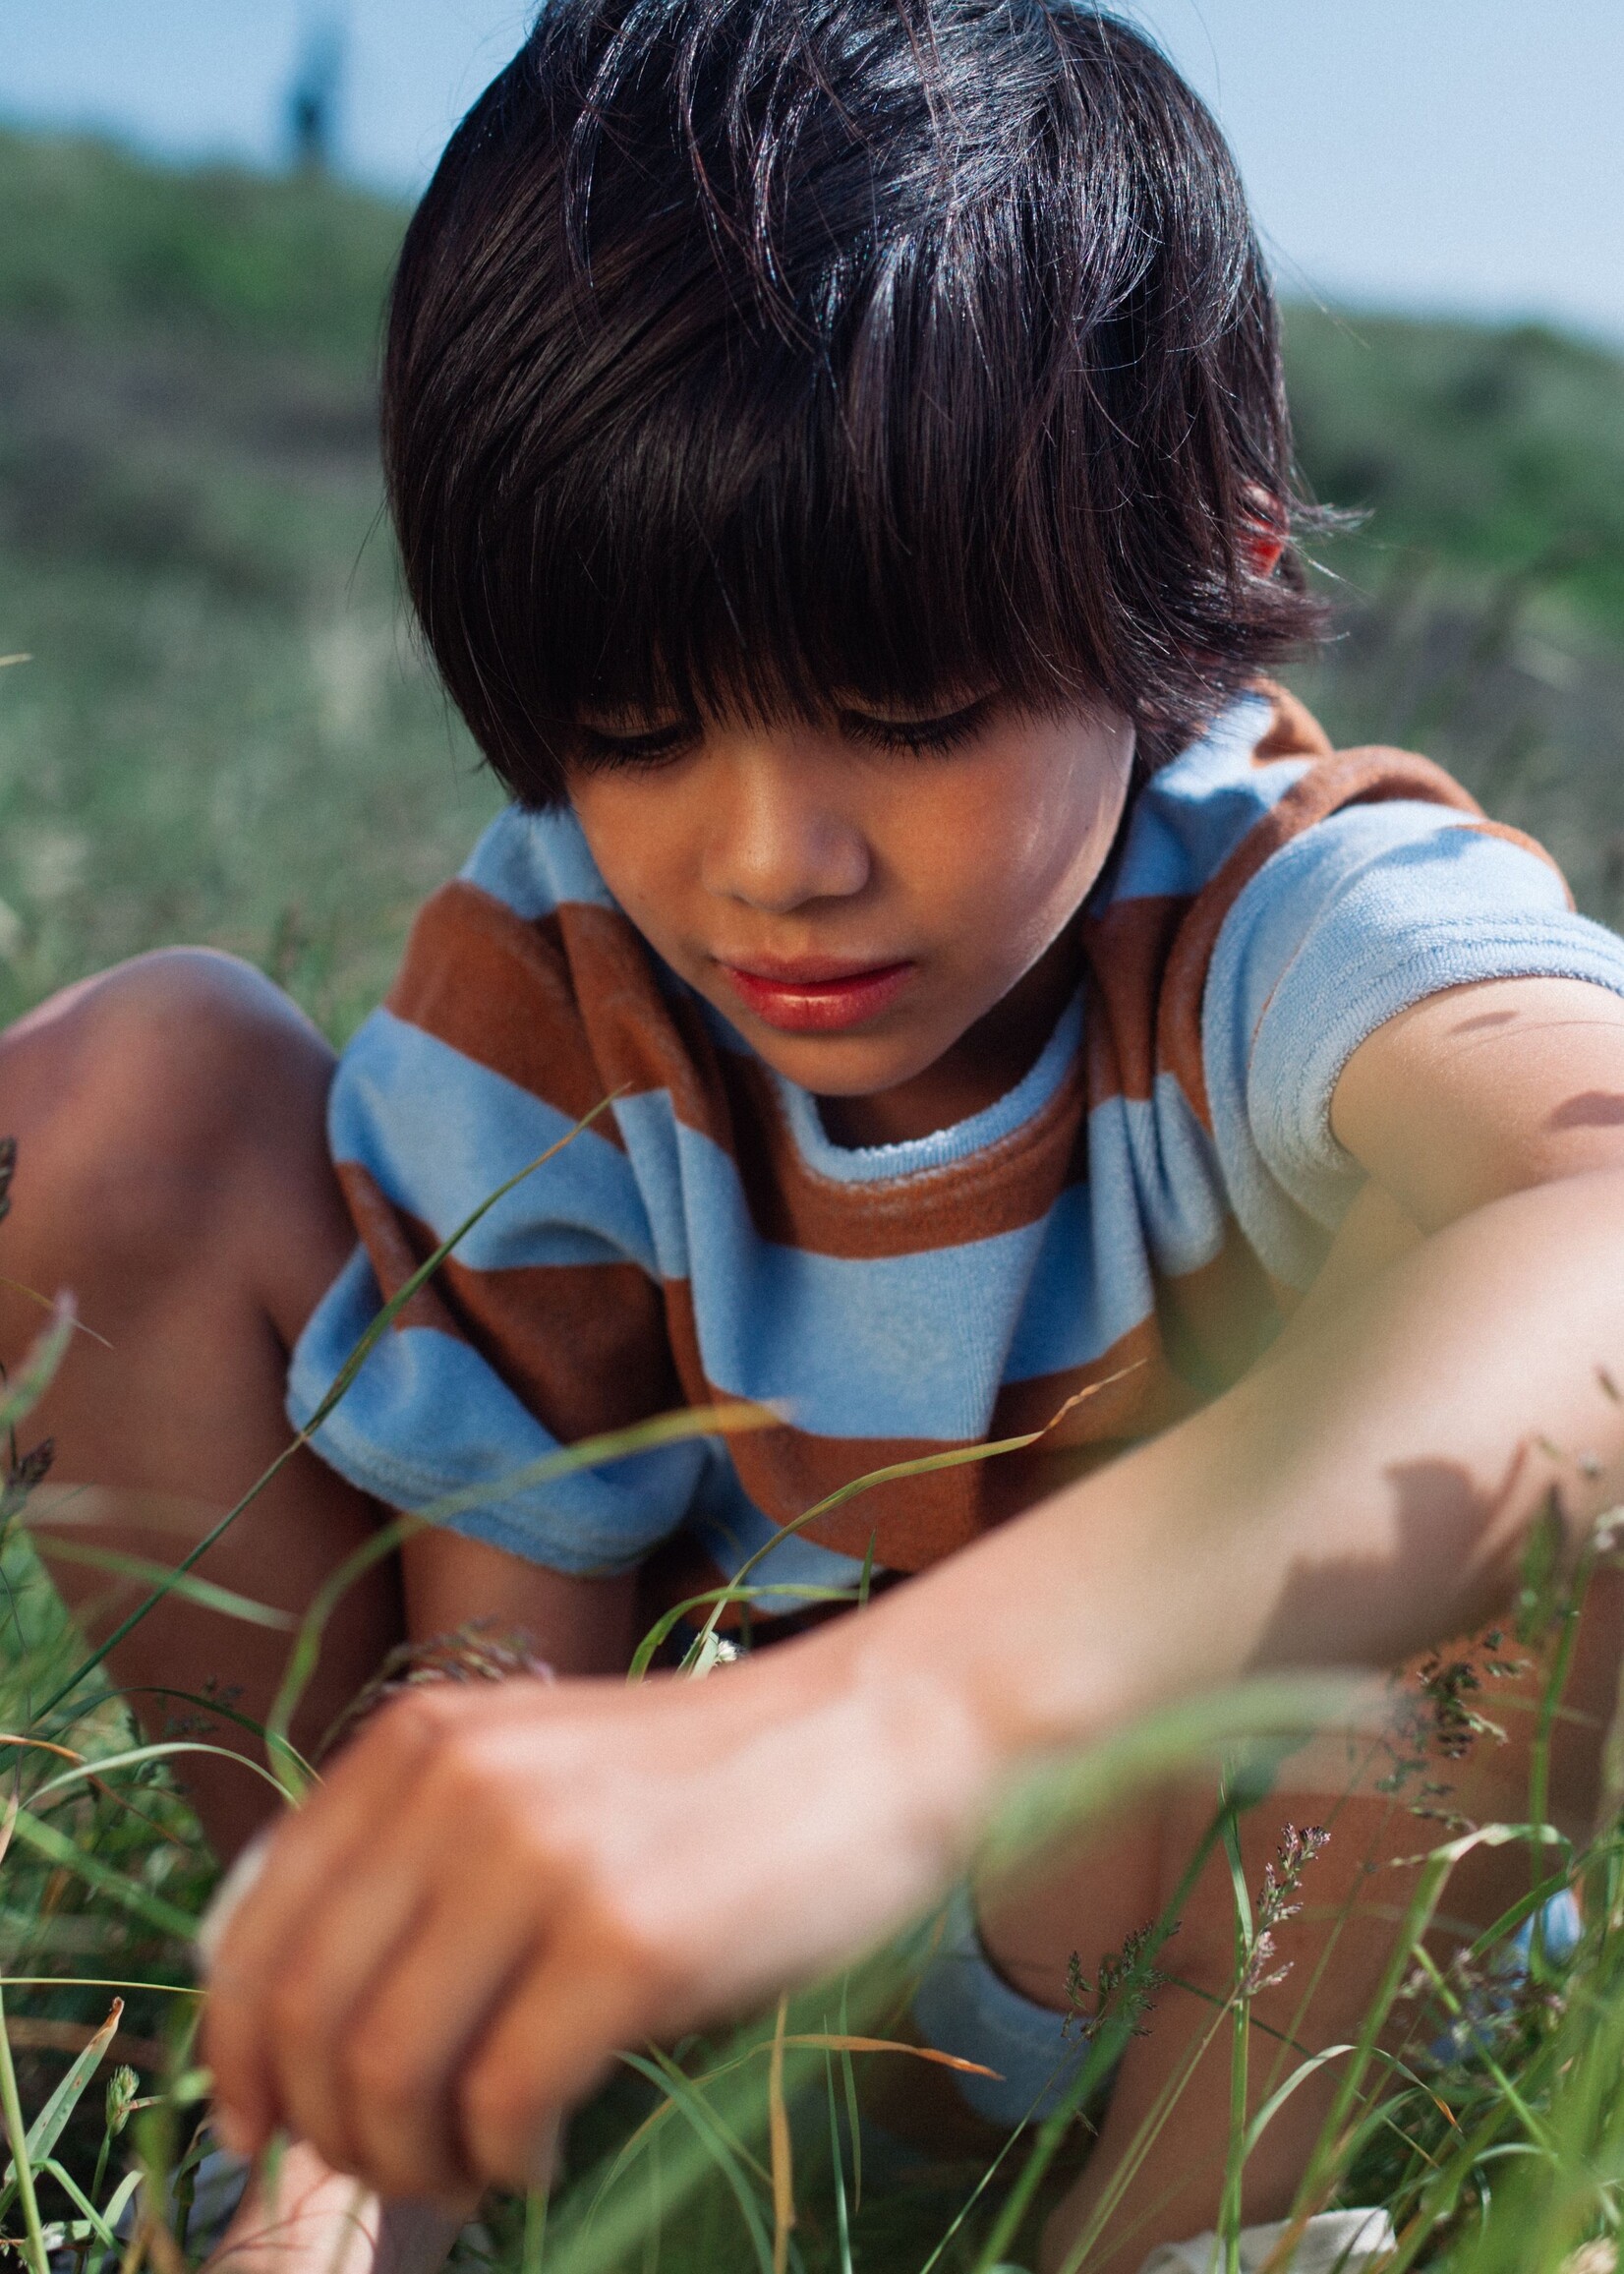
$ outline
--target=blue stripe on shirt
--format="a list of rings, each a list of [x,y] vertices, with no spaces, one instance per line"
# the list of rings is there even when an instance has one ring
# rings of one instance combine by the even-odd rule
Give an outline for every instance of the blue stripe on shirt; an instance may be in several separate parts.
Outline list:
[[[335,1160],[356,1162],[371,1174],[387,1197],[444,1239],[491,1194],[570,1134],[573,1121],[526,1089],[382,1009],[360,1029],[340,1065],[329,1107],[329,1138]],[[458,1260],[475,1269],[629,1260],[650,1271],[657,1261],[636,1174],[625,1153],[590,1128],[573,1137],[564,1154],[537,1169],[492,1209],[458,1246]]]
[[[1203,1053],[1218,1146],[1231,1198],[1243,1229],[1266,1265],[1289,1283],[1306,1285],[1363,1174],[1331,1135],[1330,1110],[1337,1079],[1359,1044],[1398,1013],[1449,987],[1502,977],[1562,976],[1588,980],[1624,994],[1624,942],[1569,909],[1560,875],[1536,853],[1474,827],[1472,818],[1418,801],[1345,808],[1278,851],[1236,901],[1215,948],[1204,1003]]]
[[[1307,771],[1310,761],[1296,758],[1254,765],[1250,752],[1271,722],[1271,706],[1260,698],[1245,698],[1224,711],[1206,734],[1151,779],[1140,792],[1131,818],[1121,862],[1110,892],[1111,903],[1141,897],[1193,895],[1210,880],[1249,831]]]
[[[519,917],[532,921],[547,916],[566,902],[611,907],[615,904],[598,871],[575,816],[565,808],[537,813],[510,806],[487,829],[460,875],[504,904]]]
[[[680,1524],[708,1456],[704,1439],[657,1448],[607,1467],[514,1489],[506,1482],[516,1470],[558,1449],[557,1442],[469,1345],[429,1327],[386,1331],[314,1442],[324,1460],[364,1489],[406,1511],[422,1511],[446,1494],[484,1487],[479,1506],[447,1520],[450,1529],[556,1569],[577,1574],[629,1569]],[[301,1336],[290,1366],[287,1411],[296,1428],[304,1428],[380,1305],[377,1282],[364,1252],[358,1250]]]

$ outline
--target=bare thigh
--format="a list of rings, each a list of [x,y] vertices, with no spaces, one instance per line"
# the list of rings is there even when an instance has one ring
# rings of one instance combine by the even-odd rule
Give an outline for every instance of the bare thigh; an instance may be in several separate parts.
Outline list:
[[[19,1142],[11,1209],[1,1233],[0,1360],[14,1369],[42,1321],[37,1305],[17,1289],[73,1292],[84,1324],[23,1440],[53,1437],[56,1451],[35,1534],[60,1586],[93,1636],[108,1634],[148,1590],[49,1554],[52,1533],[75,1547],[108,1545],[172,1566],[290,1445],[283,1404],[287,1353],[312,1308],[347,1257],[354,1239],[327,1158],[323,1123],[332,1053],[306,1020],[260,974],[223,957],[180,951],[144,958],[55,999],[0,1038],[0,1129]],[[200,1576],[289,1613],[302,1611],[325,1577],[373,1533],[378,1509],[302,1449],[201,1561]],[[110,1669],[150,1729],[211,1698],[261,1720],[283,1673],[289,1638],[170,1597],[116,1648]],[[399,1633],[398,1580],[380,1568],[349,1594],[336,1614],[293,1734],[308,1746]],[[198,1760],[186,1778],[218,1851],[231,1854],[275,1801],[244,1768]],[[257,1741],[221,1718],[211,1740],[254,1755]]]
[[[1547,1722],[1540,1708],[1555,1638],[1531,1654],[1507,1636],[1497,1648],[1452,1644],[1396,1682],[1385,1725],[1323,1734],[1281,1763],[1269,1794],[1239,1821],[1240,1863],[1256,1917],[1291,1826],[1326,1829],[1330,1841],[1305,1865],[1250,2004],[1249,2099],[1254,2109],[1307,2055],[1357,2038],[1389,1968],[1428,1852],[1471,1827],[1527,1822],[1542,1728],[1550,1738],[1544,1815],[1571,1838],[1583,1838],[1597,1807],[1599,1759],[1617,1686],[1624,1584],[1609,1570],[1592,1582],[1559,1713]],[[1096,2214],[1109,2207],[1109,2226],[1087,2264],[1128,2273],[1154,2243],[1197,2233],[1215,2217],[1231,2128],[1230,2024],[1218,2025],[1237,1975],[1236,1904],[1228,1857],[1218,1849],[1178,1902],[1179,1933],[1167,1944],[1147,2032],[1128,2045],[1091,2163],[1052,2225],[1043,2263],[1058,2266]],[[999,1968],[1035,2000],[1061,2008],[1072,1953],[1094,1982],[1103,1956],[1169,1910],[1219,1803],[1215,1779],[1196,1779],[1089,1834],[1026,1880],[985,1892],[982,1930]],[[1515,1841],[1469,1851],[1443,1888],[1428,1945],[1441,1964],[1560,1867],[1560,1851]],[[1286,2215],[1341,2078],[1336,2060],[1313,2072],[1283,2106],[1247,2167],[1246,2217],[1265,2220]],[[1401,2001],[1384,2031],[1385,2050],[1401,2054],[1413,2032],[1435,2033],[1436,2014]],[[1489,1670],[1521,1660],[1520,1673]]]

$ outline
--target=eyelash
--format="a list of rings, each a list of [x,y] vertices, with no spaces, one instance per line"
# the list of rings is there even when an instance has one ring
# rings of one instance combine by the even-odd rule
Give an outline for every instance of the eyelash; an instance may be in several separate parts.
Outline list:
[[[991,698],[984,698],[956,713],[938,719],[913,722],[889,722],[854,713],[840,713],[841,728],[849,739],[872,748],[906,755],[944,755],[971,740],[984,728]]]
[[[698,738],[698,729],[685,724],[643,736],[621,738],[603,734],[589,729],[578,729],[577,760],[589,772],[631,770],[651,772],[675,761],[692,748]]]
[[[896,723],[853,712],[838,713],[839,727],[847,739],[866,747],[898,755],[943,756],[970,741],[984,727],[992,698],[983,698],[958,712],[934,720]],[[578,729],[577,761],[588,771],[654,770],[676,761],[694,747],[700,729],[686,723],[637,737],[612,737],[586,728]]]

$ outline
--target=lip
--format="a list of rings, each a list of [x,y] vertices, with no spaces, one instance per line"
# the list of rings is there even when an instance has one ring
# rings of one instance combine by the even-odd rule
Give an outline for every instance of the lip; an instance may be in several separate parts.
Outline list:
[[[794,962],[761,962],[751,968],[719,962],[720,972],[742,1004],[765,1023],[783,1032],[835,1032],[862,1024],[890,1007],[912,980],[916,966],[908,960],[880,965],[853,966],[827,960]]]

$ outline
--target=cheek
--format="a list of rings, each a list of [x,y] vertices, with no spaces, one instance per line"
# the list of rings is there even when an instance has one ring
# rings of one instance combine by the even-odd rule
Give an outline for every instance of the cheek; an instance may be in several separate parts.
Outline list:
[[[674,919],[680,910],[684,837],[676,816],[664,809],[668,804],[647,786],[632,787],[599,779],[576,787],[570,802],[609,892],[641,928],[653,934]]]
[[[1041,935],[1046,946],[1081,904],[1110,852],[1126,793],[1126,768],[1073,770],[1060,763],[1041,770],[1025,783],[1004,785],[961,824],[959,843],[974,858],[966,879],[980,875],[982,907],[1027,943]]]

